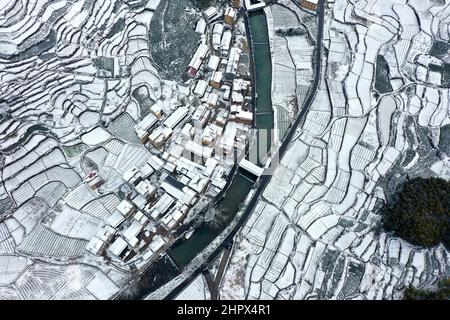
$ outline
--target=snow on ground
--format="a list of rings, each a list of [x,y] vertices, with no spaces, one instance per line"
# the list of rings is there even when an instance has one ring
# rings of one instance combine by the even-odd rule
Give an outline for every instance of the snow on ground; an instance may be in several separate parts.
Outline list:
[[[107,131],[100,127],[96,127],[96,128],[89,132],[81,136],[81,141],[86,144],[90,146],[95,146],[100,144],[104,142],[110,138],[111,136]]]
[[[86,289],[99,300],[104,300],[108,299],[116,294],[119,290],[116,284],[108,278],[105,274],[98,270],[95,274],[93,279],[87,284]]]
[[[207,286],[206,281],[203,276],[204,275],[200,274],[174,299],[177,300],[208,300],[210,299],[210,295]]]
[[[121,170],[127,170],[133,162],[146,161],[148,154],[144,148],[123,148],[123,155],[117,154],[107,175],[108,181],[103,195],[91,189],[81,178],[86,174],[82,163],[84,153],[104,144],[113,136],[107,129],[126,109],[135,122],[141,118],[142,107],[138,101],[130,98],[131,94],[138,86],[146,85],[152,98],[158,99],[161,95],[161,82],[156,69],[151,63],[148,42],[148,27],[159,0],[154,0],[129,6],[112,1],[54,1],[46,0],[33,2],[33,15],[28,12],[30,7],[18,0],[0,1],[0,25],[8,25],[0,30],[0,51],[4,54],[17,54],[10,58],[2,57],[0,64],[1,101],[8,101],[8,105],[0,103],[0,148],[5,157],[0,157],[0,169],[3,183],[0,189],[0,211],[10,215],[0,222],[0,298],[51,299],[108,299],[117,293],[118,288],[105,274],[114,274],[115,282],[123,284],[123,280],[127,275],[126,269],[117,273],[114,265],[104,265],[103,259],[87,253],[85,249],[86,243],[96,231],[100,219],[106,219],[117,204],[117,198],[111,198],[108,188],[112,188],[120,183]],[[134,128],[129,126],[128,130],[134,134]]]

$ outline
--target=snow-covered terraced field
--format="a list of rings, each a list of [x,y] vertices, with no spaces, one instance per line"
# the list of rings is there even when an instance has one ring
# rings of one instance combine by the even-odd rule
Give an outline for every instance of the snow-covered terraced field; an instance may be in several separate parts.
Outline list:
[[[127,274],[128,269],[119,270],[115,265],[106,265],[103,259],[88,254],[85,249],[87,242],[97,230],[98,226],[109,217],[119,200],[115,193],[122,173],[133,165],[146,161],[150,154],[139,143],[133,127],[140,118],[140,107],[132,94],[137,88],[146,88],[153,100],[159,99],[164,86],[151,62],[148,40],[150,21],[160,1],[76,0],[12,0],[0,2],[0,173],[2,181],[0,191],[0,298],[51,299],[108,299],[115,295]],[[90,189],[83,180],[88,168],[81,163],[98,148],[104,148],[108,156],[102,172],[106,177],[105,191],[101,194]]]
[[[441,244],[429,249],[419,248],[383,232],[375,230],[380,223],[379,205],[391,191],[386,186],[388,177],[394,177],[401,183],[407,173],[413,175],[438,176],[448,179],[448,154],[437,155],[430,144],[424,142],[421,132],[427,132],[435,147],[439,144],[439,128],[450,123],[449,92],[448,86],[433,74],[419,75],[418,55],[428,55],[434,39],[448,40],[450,3],[427,1],[393,1],[389,0],[367,1],[337,0],[329,6],[326,19],[323,44],[327,50],[323,57],[323,71],[320,85],[314,101],[304,121],[250,217],[238,235],[230,262],[220,287],[220,298],[228,299],[401,299],[403,289],[410,285],[420,288],[433,288],[442,279],[450,276],[450,252]],[[388,65],[392,91],[379,95],[373,93],[378,54],[384,55]],[[274,39],[274,60],[286,50],[286,44],[279,39]],[[282,91],[274,92],[274,104],[293,93],[289,86],[284,86]],[[274,88],[282,87],[281,67],[275,62]],[[268,21],[276,21],[280,8],[276,4],[269,9]],[[282,67],[285,79],[291,67]],[[286,24],[292,23],[287,14],[283,16]],[[436,171],[429,169],[434,162]]]

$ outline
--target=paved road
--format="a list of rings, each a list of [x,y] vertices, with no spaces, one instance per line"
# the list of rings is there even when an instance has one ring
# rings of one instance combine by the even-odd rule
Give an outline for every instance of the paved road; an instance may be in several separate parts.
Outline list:
[[[319,0],[318,4],[317,13],[318,19],[317,38],[315,54],[315,76],[308,96],[301,110],[293,124],[290,128],[285,138],[280,146],[274,154],[272,158],[278,157],[282,158],[287,148],[299,125],[303,120],[307,113],[314,99],[320,83],[322,62],[322,46],[324,23],[325,6],[326,0]],[[256,191],[237,224],[224,240],[200,267],[187,279],[165,297],[165,300],[169,300],[174,298],[208,265],[218,256],[223,249],[223,247],[232,243],[235,235],[246,221],[248,217],[253,210],[257,202],[262,191],[263,191],[270,180],[271,175],[262,175],[258,183],[258,187]],[[293,0],[296,5],[300,7],[300,6],[297,2]],[[246,25],[248,28],[247,18],[246,16]]]

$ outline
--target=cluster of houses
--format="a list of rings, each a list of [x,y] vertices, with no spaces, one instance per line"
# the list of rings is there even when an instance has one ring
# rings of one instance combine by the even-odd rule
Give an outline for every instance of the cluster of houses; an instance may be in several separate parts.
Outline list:
[[[153,153],[142,166],[132,168],[123,173],[123,183],[120,189],[123,198],[106,222],[89,242],[86,249],[96,255],[105,255],[115,261],[134,262],[138,265],[147,263],[161,253],[175,240],[173,233],[185,220],[190,210],[201,203],[202,199],[212,199],[224,189],[228,173],[235,161],[236,153],[243,151],[248,143],[248,132],[253,122],[253,111],[251,107],[251,88],[249,79],[248,66],[242,58],[245,54],[237,38],[236,26],[239,16],[238,8],[231,6],[219,12],[215,7],[206,8],[196,26],[196,30],[202,37],[197,49],[185,71],[188,80],[184,84],[188,99],[184,105],[161,101],[156,102],[150,109],[149,114],[136,124],[135,131],[141,143],[147,145]],[[93,173],[90,178],[94,187],[101,183]],[[233,1],[239,6],[241,1]]]
[[[188,212],[208,188],[212,196],[224,188],[226,181],[223,177],[226,170],[218,165],[219,161],[210,156],[202,166],[181,156],[176,160],[168,161],[170,154],[165,152],[161,158],[155,155],[150,156],[144,165],[138,168],[134,167],[124,172],[122,178],[124,182],[120,189],[124,198],[117,206],[105,223],[88,243],[86,249],[97,256],[106,253],[111,259],[127,262],[134,257],[139,257],[141,263],[146,263],[150,259],[159,255],[167,244],[171,234],[184,220]],[[186,146],[191,149],[196,146]],[[143,252],[142,258],[138,255]]]
[[[137,178],[135,174],[137,170],[130,170],[124,174],[124,178],[135,179],[132,192],[136,194],[132,200],[124,199],[120,202],[101,228],[99,228],[95,236],[87,243],[86,249],[90,252],[96,255],[101,255],[105,253],[114,260],[128,261],[139,253],[144,253],[141,259],[144,262],[149,259],[160,254],[164,246],[167,242],[167,238],[162,231],[160,226],[154,223],[151,219],[149,213],[148,201],[156,195],[156,188],[146,180]],[[152,211],[157,209],[152,206]]]
[[[204,11],[196,26],[196,30],[201,36],[201,41],[195,53],[184,71],[189,79],[187,83],[190,101],[167,112],[159,102],[153,105],[149,114],[137,124],[135,129],[141,143],[146,144],[157,149],[167,151],[177,159],[182,146],[182,155],[191,160],[192,156],[199,158],[195,162],[202,165],[210,158],[216,156],[233,156],[233,150],[245,148],[247,132],[253,123],[254,114],[251,105],[251,90],[248,67],[241,60],[243,53],[241,48],[236,44],[235,25],[239,14],[237,9],[231,6],[220,12],[213,6]],[[178,143],[180,147],[167,146],[173,142]]]

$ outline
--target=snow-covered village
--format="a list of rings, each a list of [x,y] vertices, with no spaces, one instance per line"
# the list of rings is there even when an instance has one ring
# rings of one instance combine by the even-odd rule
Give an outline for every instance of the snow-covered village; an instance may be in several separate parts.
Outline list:
[[[442,296],[450,277],[450,104],[450,2],[429,0],[208,0],[0,0],[0,285],[0,300],[105,300],[110,299],[189,300],[392,300]]]

